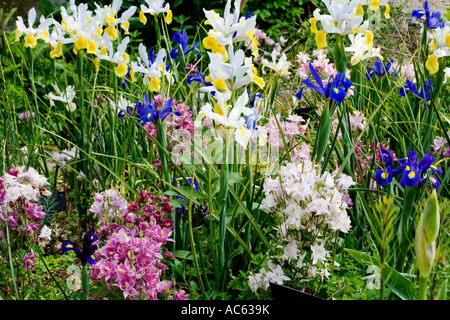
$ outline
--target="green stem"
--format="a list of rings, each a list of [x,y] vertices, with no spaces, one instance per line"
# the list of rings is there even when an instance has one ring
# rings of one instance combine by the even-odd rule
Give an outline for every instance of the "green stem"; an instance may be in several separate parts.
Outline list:
[[[89,277],[87,263],[84,263],[82,267],[82,284],[83,300],[89,300]]]
[[[225,260],[225,255],[226,221],[227,202],[228,192],[229,171],[228,156],[228,152],[230,145],[229,139],[227,130],[225,128],[224,138],[224,142],[223,159],[221,167],[220,176],[220,202],[222,205],[219,216],[219,241],[218,245],[217,258],[215,262],[216,272],[216,290],[221,291],[225,286],[226,271]]]
[[[202,293],[205,293],[205,289],[202,278],[202,273],[201,273],[197,255],[196,247],[196,243],[194,237],[192,222],[192,196],[194,184],[192,182],[189,200],[188,213],[188,218],[189,236],[190,240],[193,259],[197,274],[197,277],[200,284],[200,286]],[[193,180],[193,182],[195,178],[194,176]]]
[[[13,260],[11,248],[10,237],[8,224],[6,224],[7,238],[8,248],[8,252],[10,263],[11,273],[15,291],[17,300],[21,299],[20,298],[14,271]]]
[[[334,55],[336,67],[336,70],[341,73],[345,74],[347,69],[346,62],[346,58],[344,42],[344,36],[342,35],[336,34],[336,41],[334,51]]]
[[[427,284],[428,278],[421,276],[420,275],[419,284],[419,289],[418,296],[418,300],[427,300],[427,293],[426,295],[427,288]]]

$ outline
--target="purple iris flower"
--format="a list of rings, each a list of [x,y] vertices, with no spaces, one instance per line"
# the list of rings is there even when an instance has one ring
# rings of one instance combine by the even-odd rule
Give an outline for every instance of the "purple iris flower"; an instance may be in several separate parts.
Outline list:
[[[426,0],[423,6],[423,9],[415,10],[412,13],[412,17],[420,19],[424,16],[425,16],[427,24],[427,29],[442,28],[445,26],[445,23],[439,21],[441,17],[441,13],[438,11],[431,11],[428,4],[428,0],[427,2]]]
[[[334,77],[330,77],[329,81],[325,86],[323,83],[319,75],[315,70],[312,64],[309,63],[310,72],[314,79],[317,84],[313,84],[312,79],[305,79],[301,81],[304,85],[297,94],[295,94],[297,99],[301,100],[303,90],[307,87],[312,89],[321,95],[325,98],[329,98],[339,104],[346,98],[348,91],[352,84],[352,83],[349,79],[345,78],[345,74],[340,73],[338,72]]]
[[[404,167],[403,165],[396,169],[394,169],[393,160],[393,156],[392,152],[386,149],[380,147],[381,151],[382,159],[384,161],[385,165],[385,170],[381,170],[381,169],[376,171],[375,178],[377,182],[379,185],[383,185],[390,184],[395,176],[398,175],[403,172]]]
[[[400,96],[404,96],[409,92],[413,93],[415,95],[423,100],[425,100],[425,108],[427,107],[427,103],[431,101],[431,99],[429,93],[430,92],[435,89],[431,85],[431,80],[427,80],[420,90],[420,92],[417,88],[414,84],[414,83],[409,80],[406,80],[406,84],[404,87],[400,88],[399,92]]]
[[[89,231],[84,234],[83,241],[83,246],[81,251],[76,247],[72,241],[67,240],[63,242],[62,247],[61,254],[73,250],[76,254],[76,255],[81,261],[84,266],[86,262],[92,265],[99,261],[95,259],[94,254],[97,249],[97,245],[93,243],[98,240],[98,236],[93,234],[92,227]]]
[[[188,48],[189,39],[185,30],[180,30],[173,34],[172,41],[176,41],[178,43],[176,47],[172,50],[171,50],[169,55],[172,59],[176,59],[179,55],[181,51],[184,55],[195,49],[198,54],[200,52],[196,49],[198,46],[198,42],[194,42],[193,46],[190,48]]]
[[[176,115],[180,117],[181,113],[177,111],[173,111],[172,104],[173,99],[169,98],[164,104],[160,110],[157,109],[156,104],[154,100],[150,101],[149,102],[148,95],[149,94],[145,94],[144,99],[144,107],[139,110],[140,125],[142,125],[148,122],[152,122],[155,123],[159,121],[163,121],[170,113],[174,113]]]
[[[432,156],[432,152],[425,154],[422,159],[418,162],[416,161],[417,157],[417,153],[414,151],[407,151],[407,159],[398,159],[404,168],[402,179],[400,181],[401,187],[412,187],[416,185],[420,187],[429,179],[431,184],[437,188],[440,186],[440,183],[436,176],[432,174],[428,170],[434,171],[441,175],[442,173],[442,169],[436,167],[433,163],[436,158]],[[422,178],[425,173],[428,174],[423,178]]]
[[[374,73],[378,75],[380,77],[382,76],[389,71],[391,71],[394,75],[395,76],[397,75],[395,71],[392,67],[393,59],[391,59],[384,67],[380,59],[378,57],[370,70],[366,73],[366,77],[368,80],[372,77]]]
[[[204,76],[200,71],[196,71],[195,73],[190,73],[187,78],[187,84],[190,85],[194,81],[199,83],[205,86],[212,86],[212,83],[210,82],[205,81],[205,77]]]

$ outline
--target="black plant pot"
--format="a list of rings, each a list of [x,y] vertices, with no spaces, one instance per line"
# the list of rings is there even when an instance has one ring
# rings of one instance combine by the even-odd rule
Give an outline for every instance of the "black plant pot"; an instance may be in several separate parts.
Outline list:
[[[325,301],[324,299],[304,292],[282,285],[270,282],[270,286],[272,295],[272,298],[276,301],[290,300],[307,301]]]
[[[46,213],[51,213],[64,211],[67,209],[66,196],[66,195],[64,191],[61,191],[54,193],[50,196],[52,197],[55,197],[54,201],[56,201],[56,203],[53,207],[53,204],[50,210],[52,211]],[[46,196],[44,196],[44,198],[49,198]],[[40,200],[43,201],[44,201],[44,199]]]
[[[67,207],[66,200],[66,195],[64,191],[59,191],[61,192],[57,192],[56,198],[57,202],[57,204],[54,210],[57,212],[65,211]]]

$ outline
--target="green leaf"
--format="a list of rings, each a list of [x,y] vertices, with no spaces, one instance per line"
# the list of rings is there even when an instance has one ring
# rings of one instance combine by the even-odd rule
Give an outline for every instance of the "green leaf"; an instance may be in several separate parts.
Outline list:
[[[387,284],[397,296],[404,300],[415,300],[415,294],[413,282],[409,280],[402,274],[401,274],[394,269],[386,265],[386,272]],[[369,265],[375,265],[380,267],[379,260],[365,253],[349,249],[345,249],[352,257],[362,264]]]
[[[446,279],[441,287],[438,292],[437,299],[438,300],[447,300],[446,297],[447,287],[448,279]]]
[[[230,173],[229,174],[229,184],[240,183],[245,185],[246,181],[245,177],[244,177],[238,172],[232,172]]]
[[[183,201],[180,199],[174,199],[170,201],[169,200],[169,205],[170,205],[175,208],[181,208],[183,204]]]
[[[185,250],[177,250],[173,252],[172,253],[175,258],[185,259],[187,260],[191,260],[193,259],[191,251]]]
[[[46,0],[41,0],[40,3],[41,9],[43,16],[49,16],[53,11],[53,5],[50,1]]]

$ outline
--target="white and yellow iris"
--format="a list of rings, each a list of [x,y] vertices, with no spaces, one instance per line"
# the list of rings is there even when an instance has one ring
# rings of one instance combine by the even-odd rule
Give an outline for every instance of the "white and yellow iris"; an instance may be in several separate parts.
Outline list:
[[[139,14],[139,18],[141,22],[145,25],[147,22],[147,18],[145,14],[148,13],[154,16],[156,16],[160,13],[165,13],[165,18],[164,18],[166,23],[169,24],[172,22],[173,16],[171,9],[170,11],[170,6],[168,3],[164,5],[165,0],[145,0],[147,6],[145,5],[141,5],[140,8],[141,10]]]
[[[47,41],[49,33],[48,28],[53,22],[53,18],[45,19],[42,15],[40,19],[39,24],[35,29],[34,26],[36,19],[36,12],[33,7],[28,13],[28,28],[23,21],[23,18],[19,16],[16,21],[15,40],[18,41],[25,34],[25,47],[32,48],[36,47],[38,38],[43,40]]]
[[[136,61],[131,62],[131,69],[133,73],[139,72],[143,74],[144,78],[144,83],[148,88],[149,92],[157,92],[161,90],[161,77],[164,72],[165,64],[164,60],[166,56],[166,52],[164,48],[161,48],[158,52],[154,61],[152,63],[149,59],[147,50],[145,46],[141,43],[139,46],[139,55]]]
[[[436,73],[439,69],[439,63],[438,58],[450,55],[450,25],[446,24],[443,28],[437,28],[430,32],[431,40],[429,46],[429,56],[427,60],[425,65],[427,69],[431,74]]]
[[[347,36],[350,38],[351,45],[345,48],[345,52],[353,52],[353,55],[351,59],[351,64],[354,65],[362,61],[373,57],[377,57],[383,59],[380,53],[380,48],[375,48],[373,44],[373,31],[367,30],[363,33],[359,33],[355,35],[351,34]]]
[[[65,92],[62,92],[57,85],[53,85],[54,88],[56,92],[56,94],[52,92],[48,94],[48,97],[50,101],[50,106],[55,106],[54,100],[55,101],[60,101],[66,104],[66,109],[71,112],[75,111],[77,106],[76,105],[73,101],[76,95],[74,89],[74,87],[70,85],[66,87]]]
[[[232,130],[235,140],[245,149],[251,136],[251,131],[246,128],[244,116],[247,116],[253,114],[253,110],[247,107],[249,99],[247,91],[244,91],[242,95],[237,99],[233,106],[227,104],[229,96],[223,94],[219,92],[216,92],[214,105],[207,103],[203,105],[194,123],[195,127],[200,127],[205,117],[215,122],[216,126],[220,126],[222,130]]]
[[[130,40],[128,36],[122,40],[122,42],[118,45],[116,50],[114,50],[112,41],[105,39],[101,48],[96,50],[97,57],[101,60],[111,61],[115,65],[114,70],[117,76],[121,78],[125,77],[128,71],[128,66],[130,59],[126,51],[127,46]]]
[[[266,59],[262,59],[263,71],[266,67],[274,71],[277,76],[285,77],[289,75],[290,74],[289,69],[292,64],[291,62],[287,61],[287,58],[284,52],[283,52],[277,62],[277,58],[278,52],[274,49],[271,54],[272,61],[270,61]]]

